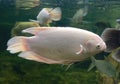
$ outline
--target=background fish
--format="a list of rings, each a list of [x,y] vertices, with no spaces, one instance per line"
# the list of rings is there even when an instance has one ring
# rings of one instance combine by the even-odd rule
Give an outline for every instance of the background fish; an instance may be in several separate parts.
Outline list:
[[[85,17],[87,15],[88,11],[88,7],[87,6],[83,8],[81,8],[78,10],[76,12],[72,18],[72,22],[75,23],[79,23],[83,22],[83,17]]]
[[[106,52],[111,52],[113,50],[118,48],[119,46],[120,48],[120,30],[118,29],[112,28],[108,28],[106,29],[105,29],[101,36],[102,38],[105,42],[107,46]]]
[[[40,0],[15,0],[15,4],[17,8],[24,9],[31,9],[32,8],[40,5]]]
[[[106,29],[105,29],[101,36],[102,38],[105,42],[107,47],[105,51],[107,52],[111,52],[114,51],[114,54],[112,56],[114,59],[120,62],[120,53],[119,55],[120,51],[120,48],[119,50],[120,46],[120,30],[118,29],[112,28],[108,28]]]
[[[84,30],[75,28],[67,27],[66,28],[62,27],[38,27],[34,28],[29,28],[25,30],[22,31],[25,33],[30,33],[35,35],[36,36],[29,37],[17,36],[10,39],[7,44],[8,46],[7,50],[8,50],[12,53],[22,52],[19,55],[19,57],[26,58],[24,59],[32,60],[45,63],[52,64],[67,64],[75,62],[84,60],[89,57],[94,55],[102,51],[106,48],[106,46],[103,40],[97,35],[91,32]]]
[[[61,18],[61,13],[62,15],[61,10],[61,8],[59,7],[55,7],[57,8],[43,8],[39,13],[37,17],[37,20],[31,20],[30,18],[30,21],[34,21],[37,22],[42,25],[50,23],[53,21],[59,21]]]

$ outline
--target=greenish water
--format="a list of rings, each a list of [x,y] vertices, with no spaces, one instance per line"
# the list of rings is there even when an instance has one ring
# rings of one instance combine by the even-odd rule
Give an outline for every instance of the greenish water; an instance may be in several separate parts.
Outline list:
[[[86,84],[90,83],[92,84],[96,84],[97,80],[95,74],[94,75],[95,71],[87,72],[86,68],[88,67],[88,64],[81,62],[83,63],[78,63],[74,65],[73,65],[66,71],[67,66],[55,65],[48,65],[32,61],[30,61],[19,58],[15,55],[11,55],[8,53],[4,52],[4,54],[1,54],[0,57],[0,74],[0,83],[3,84],[35,84],[67,84]],[[85,66],[80,66],[83,65]]]
[[[61,21],[53,22],[49,25],[54,26],[70,26],[89,30],[94,32],[100,35],[105,28],[112,27],[114,28],[117,24],[116,19],[120,19],[120,1],[118,0],[84,0],[87,1],[83,3],[82,0],[59,0],[61,2],[58,2],[58,0],[40,0],[42,2],[39,6],[26,10],[18,8],[16,8],[15,4],[9,4],[15,2],[9,2],[9,0],[7,0],[3,4],[2,0],[0,0],[0,49],[0,84],[49,84],[97,84],[96,75],[95,70],[91,71],[92,72],[87,72],[88,67],[90,63],[90,59],[84,62],[77,63],[73,65],[66,72],[65,70],[67,66],[60,67],[62,66],[60,65],[49,65],[36,62],[32,61],[25,60],[21,58],[17,57],[17,55],[12,55],[6,51],[6,47],[7,42],[11,37],[11,31],[14,26],[15,26],[16,22],[22,22],[26,21],[29,22],[29,19],[36,19],[36,17],[40,10],[45,7],[56,7],[56,4],[60,6],[62,10],[62,17]],[[88,14],[83,17],[82,18],[82,22],[75,23],[71,21],[72,18],[76,12],[78,10],[85,7],[86,6],[88,6],[87,13]],[[102,58],[101,55],[104,56],[103,53],[97,56],[98,58]]]

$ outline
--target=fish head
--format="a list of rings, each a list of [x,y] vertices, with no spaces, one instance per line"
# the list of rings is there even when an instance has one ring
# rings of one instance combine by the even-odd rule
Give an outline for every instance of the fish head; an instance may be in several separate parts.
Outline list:
[[[87,40],[86,44],[86,48],[87,52],[96,54],[100,52],[105,50],[106,49],[106,45],[104,41],[99,37],[98,36],[94,38],[89,38],[91,39]]]

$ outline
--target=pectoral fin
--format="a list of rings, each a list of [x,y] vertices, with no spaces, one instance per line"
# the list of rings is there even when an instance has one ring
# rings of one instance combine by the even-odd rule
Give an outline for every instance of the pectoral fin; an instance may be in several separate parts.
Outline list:
[[[77,52],[76,53],[77,55],[81,54],[84,50],[84,48],[80,43],[80,50]]]

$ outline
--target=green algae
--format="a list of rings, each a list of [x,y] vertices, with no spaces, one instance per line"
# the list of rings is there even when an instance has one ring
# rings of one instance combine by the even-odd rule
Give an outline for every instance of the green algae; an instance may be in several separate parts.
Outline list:
[[[8,53],[8,52],[5,51],[0,54],[0,83],[3,84],[29,84],[27,83],[32,84],[56,84],[54,83],[59,84],[96,84],[96,81],[98,80],[95,80],[96,76],[94,71],[89,72],[88,73],[86,68],[78,68],[73,65],[66,71],[65,68],[68,66],[61,67],[61,65],[50,65],[36,62],[32,61],[25,60],[16,56],[16,54],[14,55]]]

